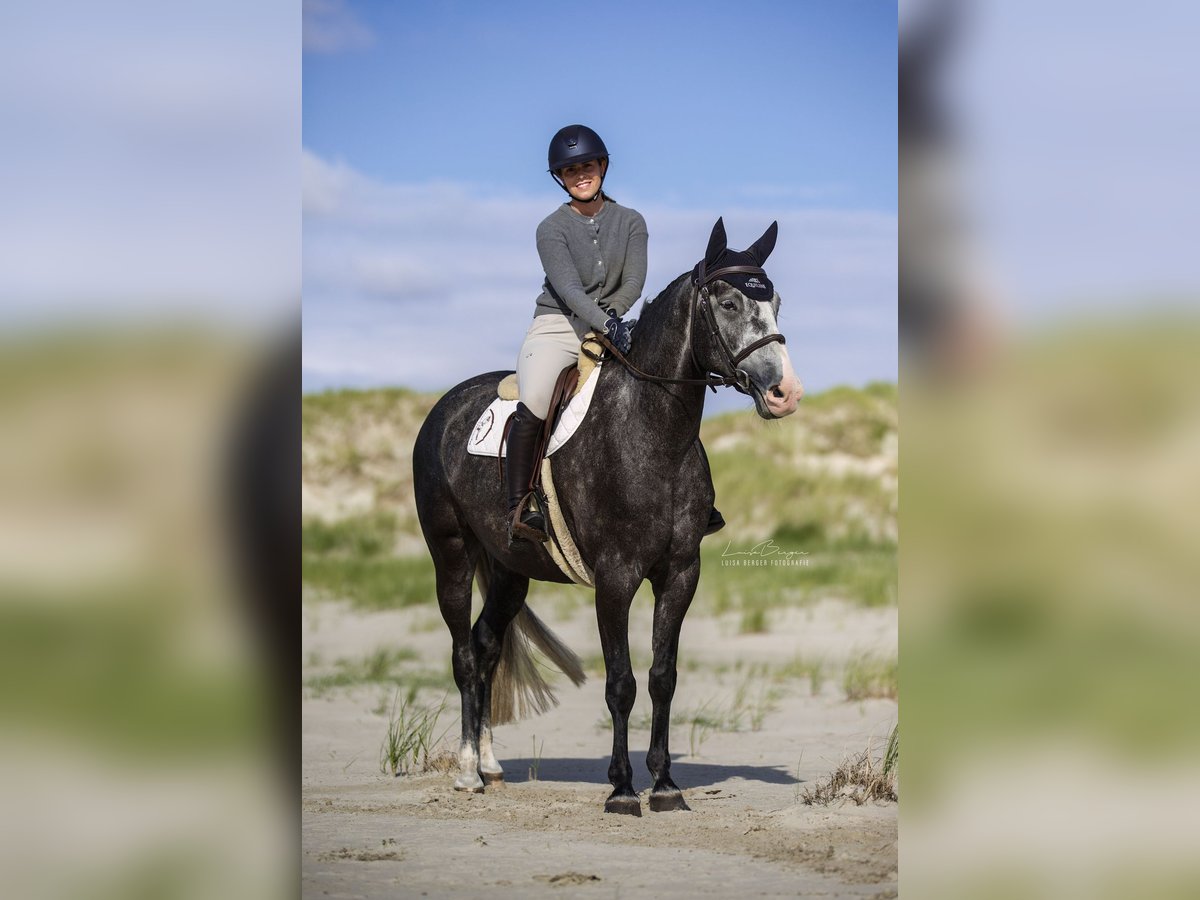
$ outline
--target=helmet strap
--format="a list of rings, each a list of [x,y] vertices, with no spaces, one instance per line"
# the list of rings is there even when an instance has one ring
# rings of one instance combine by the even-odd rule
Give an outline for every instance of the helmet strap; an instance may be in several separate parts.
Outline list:
[[[552,171],[549,173],[556,184],[571,196],[570,193],[565,184],[559,177],[556,172]]]

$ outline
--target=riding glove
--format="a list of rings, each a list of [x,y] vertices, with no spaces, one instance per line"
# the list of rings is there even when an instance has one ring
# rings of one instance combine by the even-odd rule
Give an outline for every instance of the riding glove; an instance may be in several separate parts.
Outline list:
[[[606,324],[606,333],[608,338],[621,354],[628,354],[631,344],[631,327],[619,317],[611,314]]]

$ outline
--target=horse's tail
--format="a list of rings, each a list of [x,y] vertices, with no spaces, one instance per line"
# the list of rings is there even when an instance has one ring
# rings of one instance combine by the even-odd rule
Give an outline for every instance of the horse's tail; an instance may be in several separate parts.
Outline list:
[[[505,632],[500,658],[492,681],[491,696],[491,724],[498,725],[545,712],[557,705],[558,701],[539,669],[532,652],[532,645],[536,647],[578,687],[586,680],[580,658],[563,642],[525,605],[516,615]],[[486,598],[490,579],[491,560],[484,554],[476,569],[475,575],[482,595]]]

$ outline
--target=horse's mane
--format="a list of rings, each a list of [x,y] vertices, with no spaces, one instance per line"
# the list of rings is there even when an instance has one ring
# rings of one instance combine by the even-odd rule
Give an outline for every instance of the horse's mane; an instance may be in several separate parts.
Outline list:
[[[692,272],[688,271],[680,275],[652,300],[648,300],[644,302],[633,333],[633,343],[635,350],[645,347],[645,353],[654,354],[662,338],[667,335],[679,311],[678,297],[686,289]]]

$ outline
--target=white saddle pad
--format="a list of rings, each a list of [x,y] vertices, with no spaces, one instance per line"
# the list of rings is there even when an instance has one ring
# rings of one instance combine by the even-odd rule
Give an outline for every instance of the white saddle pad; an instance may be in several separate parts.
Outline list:
[[[505,454],[506,448],[501,448],[501,440],[505,422],[516,409],[518,400],[502,400],[497,398],[487,408],[479,418],[468,442],[467,450],[470,454],[494,457]],[[582,387],[569,403],[550,440],[546,456],[551,455],[573,435],[586,416],[602,366],[595,366]]]

